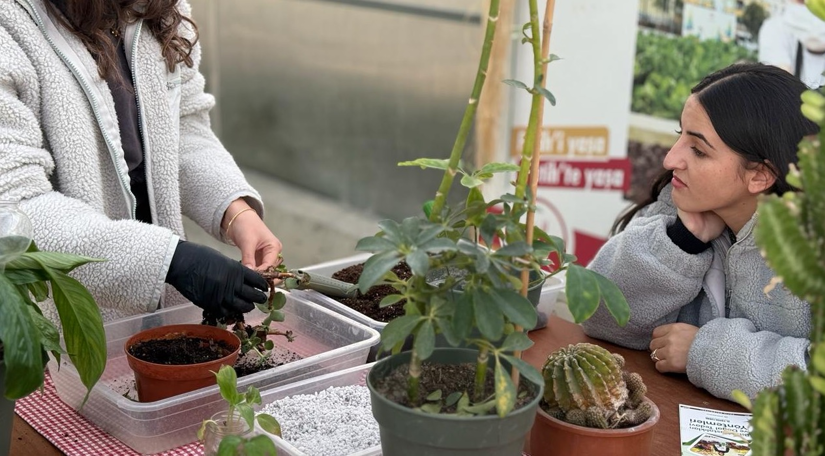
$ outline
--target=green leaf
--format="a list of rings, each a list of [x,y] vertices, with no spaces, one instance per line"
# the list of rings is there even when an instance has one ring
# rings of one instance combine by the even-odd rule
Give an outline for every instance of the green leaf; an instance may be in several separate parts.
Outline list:
[[[488,163],[483,166],[480,171],[484,173],[491,173],[512,172],[516,172],[520,170],[519,166],[513,163],[495,162],[491,162],[493,163]]]
[[[518,241],[506,245],[495,251],[494,254],[495,256],[504,257],[520,257],[532,252],[532,248],[524,241]]]
[[[271,439],[264,435],[257,435],[246,440],[243,447],[245,456],[277,456],[277,448]]]
[[[285,305],[287,301],[285,294],[280,292],[276,292],[276,294],[272,300],[272,306],[271,304],[272,309],[277,310],[282,309]],[[275,321],[284,321],[282,319]]]
[[[42,351],[40,345],[40,335],[35,324],[30,317],[29,307],[15,287],[4,275],[0,274],[0,339],[3,343],[6,385],[5,396],[9,399],[19,399],[33,392],[44,382]]]
[[[598,283],[598,287],[601,298],[604,302],[609,312],[620,326],[625,326],[629,319],[630,313],[630,309],[625,297],[619,288],[611,281],[595,271],[584,269],[584,271],[593,275]]]
[[[379,236],[373,236],[360,239],[357,243],[355,249],[356,251],[377,252],[388,250],[395,250],[397,246],[385,237]]]
[[[537,323],[537,314],[536,309],[529,300],[515,291],[503,289],[491,290],[490,294],[493,298],[501,311],[512,322],[528,330],[533,329]]]
[[[508,85],[514,87],[522,89],[528,89],[527,85],[520,81],[512,79],[507,79],[502,81],[503,83]]]
[[[521,359],[505,354],[500,354],[505,359],[525,377],[530,381],[538,385],[544,384],[544,380],[540,372],[535,367]]]
[[[493,245],[494,237],[495,236],[497,227],[496,218],[493,214],[488,214],[483,221],[480,227],[480,234],[485,244],[489,246]]]
[[[20,269],[28,269],[37,270],[41,269],[40,265],[56,270],[67,273],[79,266],[92,262],[101,262],[105,260],[65,253],[53,252],[40,252],[38,251],[25,253],[8,263],[5,268],[13,270]]]
[[[461,343],[462,339],[458,338],[455,333],[451,320],[447,318],[436,318],[436,323],[440,332],[451,346],[456,347]]]
[[[432,169],[447,170],[449,166],[449,160],[445,159],[420,158],[415,160],[411,161],[398,162],[398,166],[418,166],[423,169],[430,168]]]
[[[389,219],[378,221],[378,225],[385,237],[393,243],[397,245],[402,244],[404,238],[401,231],[401,227],[396,221]]]
[[[469,335],[472,328],[474,316],[472,299],[470,295],[466,293],[462,293],[457,299],[452,321],[453,331],[455,339],[459,341],[466,339]]]
[[[434,204],[434,200],[429,200],[422,205],[422,210],[426,218],[428,219],[431,217],[432,209],[432,208]]]
[[[542,58],[542,63],[551,63],[558,60],[560,60],[562,59],[558,56],[554,54],[550,54],[547,58],[543,59]]]
[[[234,456],[237,454],[236,452],[239,446],[243,443],[244,439],[239,436],[235,435],[225,435],[221,440],[219,445],[218,450],[217,456]]]
[[[473,176],[469,175],[465,175],[461,177],[460,183],[465,187],[470,188],[474,188],[480,186],[485,182],[483,180]]]
[[[455,392],[451,393],[446,399],[444,403],[445,407],[450,407],[456,404],[461,397],[462,397],[463,393],[459,392]]]
[[[459,407],[459,412],[463,412],[466,414],[479,415],[477,416],[485,415],[491,410],[496,407],[497,404],[495,399],[489,401],[477,404],[470,406],[469,404],[463,407]]]
[[[253,428],[254,426],[255,413],[251,405],[244,402],[241,402],[235,406],[237,412],[250,428]]]
[[[61,272],[50,269],[46,265],[41,263],[51,278],[51,283],[54,300],[61,322],[67,352],[79,374],[82,382],[89,391],[101,376],[106,365],[107,351],[106,341],[101,314],[93,298],[83,285],[73,278]]]
[[[473,300],[473,306],[477,325],[479,330],[484,337],[491,341],[498,341],[502,336],[504,328],[504,319],[495,298],[489,294],[478,291],[472,292]]]
[[[599,287],[596,277],[583,267],[578,265],[570,265],[566,274],[566,280],[565,293],[569,309],[576,323],[580,323],[590,318],[597,309],[600,301]]]
[[[504,370],[500,362],[496,362],[495,371],[495,397],[496,407],[499,416],[503,418],[514,408],[516,399],[516,389],[510,377],[509,373]]]
[[[49,279],[48,275],[42,270],[23,269],[13,270],[7,268],[3,274],[14,284],[19,285],[30,284],[43,281],[48,281]]]
[[[521,332],[513,332],[507,336],[502,344],[499,348],[499,351],[522,351],[527,349],[533,345],[533,343],[525,333]]]
[[[36,302],[42,302],[46,300],[49,296],[49,290],[48,285],[44,282],[35,282],[27,284],[28,289],[34,297]]]
[[[420,408],[423,412],[431,414],[437,414],[441,412],[441,410],[442,406],[438,403],[426,403],[420,406]]]
[[[406,256],[405,260],[409,266],[413,274],[421,276],[425,276],[429,269],[429,258],[426,252],[419,249],[415,249]]]
[[[434,239],[418,246],[419,249],[429,253],[438,253],[446,251],[453,251],[457,249],[455,242],[449,239],[445,238],[437,238],[439,239]]]
[[[825,395],[825,378],[814,376],[809,378],[812,387],[821,394]]]
[[[383,278],[385,274],[391,270],[401,260],[401,254],[396,251],[387,251],[372,256],[365,262],[363,270],[358,283],[359,290],[362,294],[367,292],[367,290]]]
[[[226,365],[222,365],[216,375],[217,382],[221,395],[231,406],[235,406],[243,400],[242,396],[237,390],[237,375],[233,367]]]
[[[245,394],[245,402],[251,405],[262,404],[262,399],[259,390],[253,386],[249,386]]]
[[[40,342],[45,350],[52,353],[59,363],[61,353],[65,353],[60,344],[60,334],[54,324],[40,313],[38,308],[34,305],[28,305],[28,310],[32,320],[40,335]]]
[[[435,334],[433,325],[431,320],[426,319],[421,325],[416,335],[413,348],[421,360],[427,360],[432,354],[435,347]]]
[[[426,398],[427,401],[439,401],[442,397],[442,391],[443,390],[439,389],[429,394]]]
[[[399,294],[394,294],[383,297],[378,307],[383,308],[395,304],[404,299],[404,296]]]
[[[547,89],[544,87],[536,87],[536,88],[549,102],[552,106],[556,106],[556,99],[554,95]]]
[[[263,414],[258,414],[256,418],[259,425],[267,432],[281,437],[281,427],[279,423],[276,418],[268,414],[261,413]]]
[[[391,320],[384,328],[381,333],[381,340],[385,349],[389,349],[398,343],[404,341],[421,321],[423,317],[416,315],[405,315]]]

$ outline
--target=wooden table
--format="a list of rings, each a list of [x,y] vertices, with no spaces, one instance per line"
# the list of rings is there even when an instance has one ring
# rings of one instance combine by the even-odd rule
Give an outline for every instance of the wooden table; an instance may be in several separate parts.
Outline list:
[[[705,391],[690,384],[685,375],[664,375],[655,370],[647,352],[627,349],[587,337],[579,326],[553,316],[548,323],[549,327],[529,333],[535,345],[523,354],[524,359],[533,365],[540,368],[549,353],[556,349],[566,345],[581,342],[595,343],[624,356],[626,360],[626,367],[629,371],[641,374],[648,388],[648,397],[656,403],[661,413],[661,418],[654,432],[652,455],[659,456],[678,455],[680,451],[678,405],[683,404],[728,411],[744,412],[742,407],[734,403],[714,397]],[[34,455],[47,456],[61,455],[61,452],[15,414],[11,451],[12,456]]]

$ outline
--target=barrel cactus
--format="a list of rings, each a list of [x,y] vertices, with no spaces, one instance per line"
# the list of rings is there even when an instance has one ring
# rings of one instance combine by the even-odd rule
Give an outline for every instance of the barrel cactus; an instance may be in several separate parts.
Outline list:
[[[644,422],[652,415],[652,408],[649,402],[644,402],[646,388],[639,374],[631,374],[623,370],[624,360],[620,355],[611,353],[602,347],[587,343],[579,343],[558,350],[550,355],[543,366],[542,372],[545,382],[544,400],[542,406],[551,416],[575,425],[602,429],[634,426]]]
[[[799,166],[790,171],[787,181],[803,191],[768,197],[759,203],[756,240],[769,264],[777,274],[776,278],[768,287],[781,280],[790,291],[809,303],[811,312],[810,359],[807,371],[794,366],[788,368],[782,375],[782,386],[758,393],[752,408],[752,450],[754,456],[771,455],[825,455],[825,345],[823,341],[825,337],[825,96],[819,91],[809,91],[803,94],[802,113],[820,126],[819,138],[802,140],[799,147]],[[818,9],[810,8],[825,21],[825,0],[805,3],[816,4]],[[750,399],[741,392],[734,392],[734,396],[746,407],[751,407]]]

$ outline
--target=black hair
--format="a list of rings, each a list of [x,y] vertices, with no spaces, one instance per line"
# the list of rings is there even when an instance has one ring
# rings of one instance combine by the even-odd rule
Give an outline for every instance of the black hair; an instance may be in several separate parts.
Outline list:
[[[785,181],[790,165],[797,162],[798,143],[806,136],[818,134],[819,126],[801,115],[801,94],[808,89],[799,79],[782,69],[773,66],[756,63],[737,63],[707,76],[691,90],[707,114],[716,132],[725,144],[742,157],[747,166],[763,164],[776,177],[775,184],[766,192],[777,194],[798,190]],[[673,174],[671,170],[667,170],[654,181],[649,198],[623,212],[612,226],[611,233],[615,234],[622,231],[639,210],[656,201],[660,193],[670,181]]]

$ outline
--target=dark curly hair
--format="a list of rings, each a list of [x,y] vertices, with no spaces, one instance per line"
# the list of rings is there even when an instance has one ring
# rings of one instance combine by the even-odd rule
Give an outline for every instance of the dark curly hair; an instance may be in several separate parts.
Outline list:
[[[48,10],[55,19],[74,33],[86,46],[96,59],[101,77],[105,78],[116,68],[117,58],[116,49],[107,35],[112,32],[119,33],[126,24],[142,19],[149,30],[161,44],[162,54],[169,71],[173,71],[176,64],[183,63],[190,67],[194,65],[191,53],[198,39],[197,25],[189,18],[182,15],[178,8],[178,0],[52,0],[45,2]],[[182,36],[181,23],[187,23],[192,33]]]

